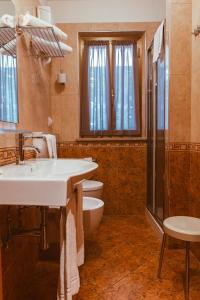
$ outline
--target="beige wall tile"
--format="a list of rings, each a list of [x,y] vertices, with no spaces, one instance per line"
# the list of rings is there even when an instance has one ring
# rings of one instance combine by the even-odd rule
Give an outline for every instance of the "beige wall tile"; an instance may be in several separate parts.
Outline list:
[[[51,102],[62,100],[64,106],[62,110],[57,109],[53,111],[57,104],[52,103],[52,111],[54,122],[53,130],[56,129],[56,133],[60,132],[60,139],[66,141],[73,141],[79,137],[79,103],[80,99],[79,94],[79,56],[78,33],[81,32],[106,31],[142,31],[147,33],[147,45],[149,45],[153,38],[154,33],[160,23],[155,22],[150,23],[109,23],[101,24],[103,23],[79,24],[59,24],[60,28],[68,34],[68,44],[73,46],[73,53],[66,56],[62,61],[58,60],[55,60],[52,66],[51,79]],[[143,92],[142,99],[143,97],[142,105],[143,127],[143,137],[146,133],[146,125],[145,121],[146,113],[146,94],[145,90],[146,86],[145,84],[146,80],[145,55],[144,51],[143,68],[143,76],[142,80]],[[69,80],[65,86],[61,86],[56,83],[57,74],[60,68],[60,63],[67,74]],[[60,119],[62,122],[62,130],[59,130]],[[70,97],[74,98],[72,102],[68,101]],[[143,42],[143,49],[145,46],[145,39]]]
[[[62,97],[61,99],[62,103],[62,113],[61,117],[62,121],[62,129],[61,131],[62,135],[62,140],[67,141],[65,140],[71,141],[75,141],[79,136],[79,121],[80,117],[79,108],[80,107],[79,102],[79,95],[77,94],[67,94],[66,97]]]
[[[200,88],[199,90],[200,82],[200,38],[192,36],[192,83],[191,104],[191,141],[196,143],[200,141],[200,128],[199,124],[200,114]],[[200,25],[200,1],[196,0],[192,0],[192,17],[193,15],[192,22],[192,28],[193,30],[198,26],[196,25]]]
[[[67,94],[68,93],[78,93],[79,91],[79,60],[76,58],[79,58],[79,53],[77,48],[74,48],[72,53],[68,54],[65,58],[58,59],[53,62],[52,66],[51,87],[51,95],[55,96],[57,95],[62,96]],[[61,70],[62,70],[67,73],[67,83],[64,85],[57,83],[57,76],[60,71]]]
[[[192,7],[191,3],[168,1],[167,4],[167,45],[169,49],[169,71],[170,75],[169,108],[169,141],[174,142],[186,142],[190,141],[191,131],[191,65],[192,61],[191,57],[192,53],[192,37],[191,33],[192,29]]]
[[[171,59],[170,68],[170,74],[188,74],[191,62],[191,41],[192,35],[191,37],[192,25],[192,8],[191,4],[172,4],[171,9],[171,26],[170,39],[171,37],[170,44],[170,61]]]

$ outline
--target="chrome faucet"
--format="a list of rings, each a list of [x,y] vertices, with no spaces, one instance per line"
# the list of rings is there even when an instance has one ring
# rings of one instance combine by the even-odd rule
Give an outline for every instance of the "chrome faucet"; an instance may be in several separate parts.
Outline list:
[[[30,137],[26,136],[25,137],[23,133],[19,133],[17,136],[18,150],[18,155],[16,155],[16,164],[23,164],[24,162],[24,152],[27,150],[32,150],[36,152],[37,155],[38,153],[39,155],[40,151],[38,148],[31,144],[32,145],[24,145],[24,141],[29,138],[31,137],[29,136]],[[31,138],[33,138],[32,136]]]

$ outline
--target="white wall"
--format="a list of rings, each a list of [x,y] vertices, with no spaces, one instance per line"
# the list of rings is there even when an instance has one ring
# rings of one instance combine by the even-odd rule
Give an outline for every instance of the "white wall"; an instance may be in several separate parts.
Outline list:
[[[56,22],[67,22],[71,23],[82,22],[135,22],[154,21],[158,21],[162,20],[165,16],[165,0],[70,0],[66,1],[49,1],[54,13],[53,12],[53,17]]]
[[[52,7],[53,15],[54,22],[63,23],[90,22],[135,22],[154,21],[158,21],[162,20],[165,16],[165,0],[58,0],[54,1],[49,1],[50,6]],[[4,13],[13,13],[14,11],[12,4],[8,1],[0,1],[0,15]]]
[[[14,10],[15,12],[14,6],[11,1],[4,1],[0,0],[0,16],[6,13],[9,14],[14,15]]]

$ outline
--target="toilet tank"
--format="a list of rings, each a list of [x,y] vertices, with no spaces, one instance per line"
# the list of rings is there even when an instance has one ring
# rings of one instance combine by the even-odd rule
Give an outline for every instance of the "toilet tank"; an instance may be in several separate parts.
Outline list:
[[[98,181],[89,180],[85,180],[83,183],[83,196],[87,197],[91,197],[101,199],[102,201],[103,191],[103,183]]]

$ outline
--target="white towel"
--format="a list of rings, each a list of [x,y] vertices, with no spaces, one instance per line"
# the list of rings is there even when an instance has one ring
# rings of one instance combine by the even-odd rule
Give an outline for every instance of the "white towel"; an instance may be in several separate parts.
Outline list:
[[[16,23],[15,21],[15,17],[7,14],[4,14],[0,19],[0,27],[5,27],[3,26],[7,27],[5,26],[9,27],[13,27],[11,28],[15,27]]]
[[[65,33],[60,29],[56,26],[49,23],[31,15],[28,13],[27,13],[24,15],[19,16],[19,25],[21,26],[25,26],[42,27],[52,27],[54,30],[54,32],[58,38],[62,40],[66,40],[68,37],[66,33]]]
[[[153,53],[153,63],[155,63],[158,59],[160,55],[162,50],[163,40],[164,25],[164,21],[163,21],[158,28],[154,36]]]
[[[39,37],[37,37],[33,35],[32,38],[32,42],[33,44],[40,45],[41,49],[41,51],[45,53],[49,53],[48,49],[51,48],[53,51],[53,49],[58,50],[62,49],[63,54],[66,54],[68,52],[72,52],[72,48],[66,44],[62,43],[64,42],[59,42],[59,46],[57,42],[50,42],[46,40]],[[60,49],[59,47],[60,45]]]
[[[77,253],[77,260],[78,266],[80,266],[84,264],[84,256],[85,258],[84,251],[84,238],[83,219],[83,189],[82,184],[84,180],[76,184],[76,229]]]
[[[80,183],[76,185],[76,192],[74,192],[67,203],[66,210],[62,209],[61,211],[60,228],[60,267],[59,282],[57,294],[57,300],[72,300],[72,296],[78,293],[80,286],[80,280],[78,268],[84,261],[84,244],[83,223],[82,219],[83,210],[82,206],[83,206],[82,184]]]
[[[49,134],[45,134],[43,135],[46,139],[47,145],[49,156],[49,158],[56,158],[57,160],[57,152],[56,137],[53,135]]]

